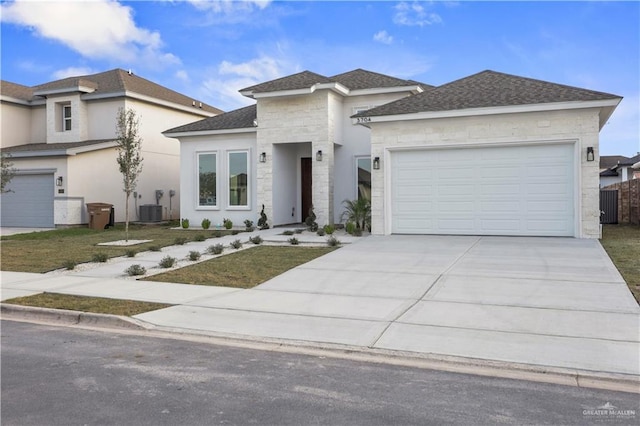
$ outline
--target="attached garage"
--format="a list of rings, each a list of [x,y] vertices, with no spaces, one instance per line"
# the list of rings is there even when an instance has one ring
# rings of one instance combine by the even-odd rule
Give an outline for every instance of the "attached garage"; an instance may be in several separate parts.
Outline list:
[[[547,144],[493,147],[477,147],[457,149],[425,149],[394,151],[390,153],[391,165],[391,233],[410,234],[511,235],[534,236],[574,236],[576,232],[574,144]]]
[[[0,222],[2,227],[41,227],[50,228],[54,227],[54,173],[42,173],[40,174],[22,174],[14,176],[7,188],[12,191],[1,195],[1,213]]]

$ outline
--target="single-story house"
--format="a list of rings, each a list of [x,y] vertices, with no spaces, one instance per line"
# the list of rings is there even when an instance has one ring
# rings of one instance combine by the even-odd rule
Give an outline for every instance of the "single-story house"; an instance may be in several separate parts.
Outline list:
[[[605,187],[617,183],[623,182],[634,179],[640,179],[640,172],[635,165],[636,163],[640,162],[640,152],[639,154],[631,158],[623,156],[600,156],[600,187]]]
[[[370,195],[373,234],[446,234],[599,237],[598,163],[599,132],[621,100],[619,96],[486,70],[438,87],[359,69],[330,77],[306,71],[243,89],[239,92],[257,102],[253,105],[165,131],[164,135],[181,140],[181,215],[195,224],[208,217],[215,225],[228,218],[235,223],[257,219],[263,207],[271,226],[303,222],[312,206],[319,225],[340,223],[344,200]]]
[[[161,214],[161,219],[179,218],[180,146],[175,140],[163,136],[161,132],[168,125],[180,125],[221,113],[218,109],[121,69],[106,72],[62,79],[31,87],[5,81],[0,82],[1,117],[2,121],[0,145],[3,154],[8,154],[16,173],[7,188],[12,191],[1,195],[1,225],[9,227],[48,227],[84,224],[90,222],[85,203],[102,202],[114,205],[115,221],[125,221],[125,196],[115,145],[117,112],[121,108],[132,108],[140,120],[139,134],[142,139],[143,170],[139,178],[135,197],[130,204],[130,220],[138,219],[140,205],[154,205],[155,219]]]

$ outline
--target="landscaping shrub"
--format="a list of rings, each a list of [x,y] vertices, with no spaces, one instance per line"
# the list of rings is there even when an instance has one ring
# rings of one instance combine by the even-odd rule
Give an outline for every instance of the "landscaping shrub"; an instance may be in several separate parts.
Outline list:
[[[224,218],[223,221],[223,225],[225,229],[229,230],[233,227],[233,223],[230,219]]]
[[[331,247],[335,247],[340,245],[342,243],[334,236],[330,236],[327,240],[327,245]]]
[[[107,262],[108,258],[108,255],[104,253],[95,253],[92,257],[92,261],[95,262],[103,263]]]
[[[68,260],[63,262],[63,267],[68,270],[74,270],[77,265],[78,264],[74,261],[72,260]]]
[[[348,234],[353,234],[356,228],[356,227],[355,223],[351,222],[347,222],[345,226],[345,229]]]
[[[184,237],[178,237],[174,239],[174,244],[179,245],[184,245],[187,241],[188,240]]]
[[[215,238],[219,238],[222,237],[222,232],[219,230],[215,230],[217,231],[214,231],[213,235]]]
[[[195,251],[189,251],[188,259],[192,261],[196,261],[200,259],[201,255],[202,254],[198,251],[193,250]]]
[[[183,229],[188,229],[190,225],[189,219],[184,218],[184,219],[181,220],[181,225]]]
[[[245,227],[247,232],[251,232],[254,231],[255,227],[253,225],[253,221],[247,219],[247,220],[244,221]]]
[[[176,261],[177,261],[176,258],[170,256],[166,256],[159,262],[159,266],[163,268],[169,268],[175,265]]]
[[[282,235],[284,235],[289,236],[294,235],[294,231],[290,230],[287,230],[282,233]]]
[[[317,231],[317,235],[320,236],[324,236],[325,234],[325,230],[323,228],[319,228]]]
[[[203,219],[201,223],[201,227],[205,230],[208,230],[211,224],[211,221],[209,219],[205,218],[206,219]]]
[[[261,244],[263,241],[263,239],[258,235],[259,236],[251,237],[250,236],[249,241],[254,244],[257,245]]]
[[[354,236],[358,237],[362,236],[362,229],[356,227],[353,231],[352,234]]]
[[[297,245],[299,244],[299,240],[297,238],[293,237],[289,239],[288,238],[288,242],[292,245]]]
[[[131,257],[129,258],[135,257],[135,256],[137,252],[135,250],[129,249],[130,250],[126,250],[125,253],[126,257]]]
[[[161,251],[161,247],[160,247],[156,245],[152,246],[151,245],[148,249],[153,252],[157,252]]]
[[[365,230],[370,228],[371,220],[371,202],[366,198],[362,197],[354,200],[344,200],[343,203],[345,210],[341,215],[341,219],[345,219],[348,223],[351,222],[355,224],[355,228]]]
[[[201,242],[206,240],[206,237],[204,235],[200,234],[199,234],[194,237],[194,241]]]
[[[317,231],[318,227],[318,225],[316,221],[316,216],[313,210],[313,205],[309,210],[309,216],[305,219],[305,223],[310,231],[315,232]]]
[[[331,235],[335,232],[335,228],[334,225],[332,225],[328,224],[323,227],[324,232],[329,235]]]
[[[235,249],[240,249],[242,246],[242,242],[238,239],[236,239],[229,245]]]
[[[231,233],[231,235],[235,235],[239,234],[240,231],[236,230],[232,230]]]
[[[207,249],[210,254],[217,255],[222,253],[224,248],[225,247],[221,244],[216,244],[208,247],[208,249]]]
[[[130,276],[135,276],[144,275],[146,272],[146,268],[138,264],[133,264],[135,265],[132,265],[126,269],[125,268],[125,273],[126,273]]]

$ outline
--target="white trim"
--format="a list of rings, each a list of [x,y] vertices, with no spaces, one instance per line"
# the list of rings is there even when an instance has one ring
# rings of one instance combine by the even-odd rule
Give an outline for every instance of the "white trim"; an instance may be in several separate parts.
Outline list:
[[[127,98],[135,99],[150,103],[167,107],[205,117],[220,115],[213,112],[206,111],[206,110],[191,106],[187,106],[163,100],[153,97],[136,93],[137,92],[125,91],[120,92],[104,93],[94,93],[81,96],[84,101],[126,97]]]
[[[400,86],[377,88],[360,89],[352,90],[337,82],[331,82],[329,83],[317,83],[306,88],[255,93],[250,90],[239,92],[244,96],[256,99],[263,98],[291,96],[312,94],[317,90],[331,90],[347,97],[394,93],[403,92],[410,92],[414,94],[422,93],[425,90],[419,85]]]
[[[75,86],[57,89],[47,89],[34,91],[34,96],[43,96],[59,94],[66,94],[78,92],[89,93],[93,93],[96,89],[96,88],[80,85]]]
[[[219,151],[214,150],[212,151],[196,151],[195,154],[195,187],[195,206],[194,210],[203,210],[205,211],[220,210],[220,178],[219,180],[220,172]],[[215,155],[215,169],[216,179],[215,192],[216,190],[215,199],[215,205],[200,205],[200,155]]]
[[[592,108],[614,107],[620,102],[621,98],[607,100],[566,102],[505,106],[477,108],[473,108],[453,110],[424,112],[388,115],[360,117],[360,123],[357,122],[358,118],[352,118],[353,124],[364,124],[363,118],[368,120],[366,124],[378,122],[382,122],[444,118],[474,116],[506,114],[547,111],[551,111]]]
[[[399,86],[378,88],[360,89],[350,91],[346,96],[362,96],[380,94],[385,94],[410,91],[414,94],[422,93],[424,90],[421,86],[417,85],[411,85],[409,86]]]

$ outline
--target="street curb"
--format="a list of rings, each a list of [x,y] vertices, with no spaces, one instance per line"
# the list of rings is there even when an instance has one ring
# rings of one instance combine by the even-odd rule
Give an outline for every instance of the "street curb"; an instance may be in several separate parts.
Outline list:
[[[51,323],[66,325],[79,325],[115,329],[150,330],[153,326],[136,319],[124,316],[59,309],[44,308],[0,303],[0,314],[2,319],[15,320],[20,320]]]
[[[400,366],[500,378],[606,390],[640,394],[640,377],[613,373],[602,373],[556,367],[549,367],[437,354],[431,353],[426,354],[373,348],[303,341],[265,338],[250,336],[225,334],[170,327],[158,326],[130,317],[96,313],[15,305],[0,303],[1,319],[67,326],[77,326],[109,329],[113,331],[149,332],[155,337],[254,349],[323,357],[345,359],[362,362],[388,364]]]

